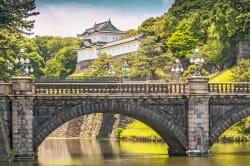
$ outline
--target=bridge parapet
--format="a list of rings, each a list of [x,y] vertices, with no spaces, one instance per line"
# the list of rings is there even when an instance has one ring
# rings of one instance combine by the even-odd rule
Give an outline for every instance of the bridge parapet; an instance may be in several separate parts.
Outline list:
[[[7,95],[12,94],[12,83],[0,83],[0,95]]]
[[[208,89],[210,93],[239,93],[237,94],[246,93],[250,93],[250,82],[224,82],[222,83],[208,83],[208,87],[209,87]]]
[[[0,83],[0,95],[19,95],[44,94],[48,95],[71,94],[92,94],[96,93],[105,94],[112,94],[133,93],[137,93],[152,94],[156,93],[173,94],[199,93],[222,94],[246,94],[250,93],[250,82],[221,82],[209,83],[204,88],[199,86],[203,84],[200,81],[196,82],[192,82],[192,84],[183,82],[184,83],[143,83],[139,82],[123,83],[33,83],[33,79],[28,77],[25,79],[20,80],[21,78],[16,77],[9,83]]]
[[[90,83],[39,83],[35,83],[35,94],[57,95],[68,94],[97,94],[95,93],[102,94],[115,94],[132,93],[137,94],[135,93],[142,94],[159,94],[157,93],[166,94],[184,94],[186,91],[186,83],[174,83],[170,84],[162,83]]]

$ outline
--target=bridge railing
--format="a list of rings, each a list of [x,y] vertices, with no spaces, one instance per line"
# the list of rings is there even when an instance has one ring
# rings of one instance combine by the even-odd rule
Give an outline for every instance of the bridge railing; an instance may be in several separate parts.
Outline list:
[[[13,93],[12,92],[12,84],[10,83],[0,83],[0,95],[5,95]]]
[[[132,93],[146,93],[146,94],[150,93],[157,94],[155,93],[173,94],[178,93],[176,94],[181,94],[186,92],[186,83],[173,84],[159,83],[90,83],[92,84],[86,83],[36,83],[34,84],[35,94],[51,95],[72,94],[89,94],[93,93],[104,94],[106,93],[111,94]]]
[[[250,82],[226,82],[222,83],[210,83],[208,84],[209,90],[208,88],[209,92],[216,93],[250,93]]]

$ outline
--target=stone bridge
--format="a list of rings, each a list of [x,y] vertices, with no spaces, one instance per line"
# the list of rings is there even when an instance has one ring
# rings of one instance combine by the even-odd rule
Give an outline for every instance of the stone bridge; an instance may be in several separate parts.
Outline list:
[[[36,157],[38,147],[47,136],[61,125],[68,121],[83,115],[97,113],[110,113],[121,114],[132,117],[145,123],[157,132],[169,146],[168,150],[170,155],[209,155],[211,146],[216,142],[221,134],[231,126],[242,119],[250,115],[250,83],[208,83],[208,77],[189,77],[187,83],[132,83],[134,82],[127,83],[34,83],[31,77],[14,77],[10,83],[0,83],[0,158],[9,158],[8,153],[12,148],[17,151],[16,157]]]

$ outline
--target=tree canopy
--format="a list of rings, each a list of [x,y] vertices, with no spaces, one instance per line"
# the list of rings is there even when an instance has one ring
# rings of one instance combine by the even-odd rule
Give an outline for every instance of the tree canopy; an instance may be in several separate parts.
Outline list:
[[[7,70],[8,60],[11,64],[11,62],[17,54],[16,54],[20,48],[18,47],[18,43],[20,43],[23,37],[21,36],[24,34],[31,34],[31,31],[34,25],[34,20],[29,19],[31,18],[29,17],[37,15],[40,13],[34,11],[35,9],[35,4],[34,0],[13,0],[9,1],[5,0],[1,0],[0,7],[0,56],[1,54],[0,63],[0,69],[2,73],[0,76],[0,80],[5,78],[7,72],[8,74]]]

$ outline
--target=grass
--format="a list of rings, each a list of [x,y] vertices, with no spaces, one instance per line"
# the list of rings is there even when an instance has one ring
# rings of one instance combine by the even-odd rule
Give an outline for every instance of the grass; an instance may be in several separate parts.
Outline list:
[[[233,70],[229,69],[215,74],[213,74],[209,76],[210,80],[209,82],[231,82],[232,76],[232,71]]]
[[[149,127],[143,123],[139,121],[135,120],[135,121],[127,125],[127,127],[120,133],[120,137],[128,140],[132,140],[149,141],[160,141],[161,139],[161,137],[153,130]]]

